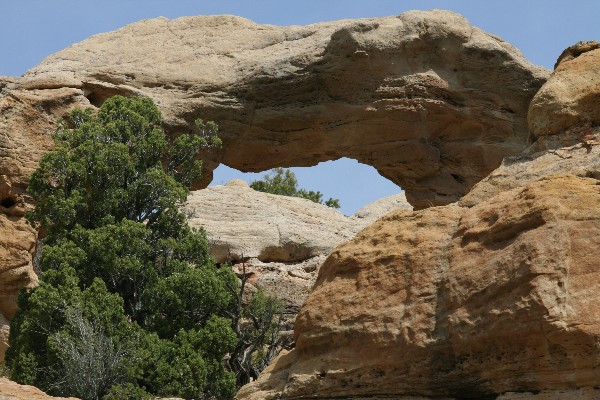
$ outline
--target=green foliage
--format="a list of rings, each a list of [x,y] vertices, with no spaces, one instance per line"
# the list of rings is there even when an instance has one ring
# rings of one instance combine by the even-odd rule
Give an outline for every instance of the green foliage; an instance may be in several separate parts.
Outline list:
[[[156,398],[142,388],[138,386],[131,383],[127,383],[123,385],[116,385],[112,387],[106,396],[104,396],[104,400],[151,400]]]
[[[135,346],[131,342],[135,340],[135,325],[130,324],[123,312],[123,302],[119,295],[109,293],[101,279],[95,279],[90,286],[82,290],[79,285],[75,270],[67,266],[43,272],[40,286],[30,292],[21,292],[18,301],[19,308],[28,312],[20,312],[15,316],[10,334],[10,345],[5,359],[12,367],[11,378],[18,382],[35,385],[58,394],[71,394],[86,398],[94,399],[115,384],[128,378],[129,364],[134,358],[125,356],[127,348]],[[94,381],[94,387],[81,388],[80,383]],[[87,362],[81,364],[73,364],[78,356]],[[112,365],[107,368],[108,357]],[[92,357],[93,353],[102,357]]]
[[[10,344],[5,360],[16,382],[35,385],[55,395],[77,396],[83,399],[136,399],[156,395],[168,397],[231,399],[236,391],[236,369],[225,369],[222,359],[240,347],[240,333],[234,330],[247,307],[240,307],[243,289],[230,268],[217,266],[210,257],[204,232],[190,229],[180,208],[187,196],[189,186],[199,178],[202,166],[197,158],[199,151],[213,151],[220,147],[216,123],[196,121],[197,131],[171,139],[161,130],[161,114],[150,99],[115,97],[106,101],[98,111],[76,110],[70,116],[69,125],[63,123],[54,135],[56,150],[45,155],[30,180],[29,192],[36,202],[36,209],[27,216],[45,234],[40,261],[42,271],[40,287],[19,294],[19,311],[11,323]],[[266,343],[262,342],[245,351],[260,358]]]
[[[38,201],[30,219],[40,224],[42,228],[47,230],[47,242],[51,243],[79,225],[88,230],[126,219],[147,224],[151,228],[178,214],[177,206],[185,201],[188,192],[186,188],[201,175],[201,162],[195,158],[199,151],[207,142],[206,134],[211,134],[211,143],[220,141],[215,134],[216,126],[211,123],[208,132],[205,124],[198,120],[201,135],[192,133],[182,135],[170,142],[161,128],[161,115],[150,99],[126,98],[117,96],[106,101],[97,113],[78,110],[72,113],[70,120],[75,129],[69,129],[67,124],[62,124],[54,135],[56,150],[45,155],[40,162],[39,168],[32,174],[28,191]],[[163,232],[159,229],[156,233],[170,235],[169,231]]]
[[[298,188],[298,182],[296,176],[292,171],[282,168],[276,168],[271,171],[274,175],[266,174],[262,180],[253,181],[250,185],[254,190],[274,194],[294,197],[298,197],[310,200],[314,202],[338,209],[341,207],[338,199],[330,198],[324,202],[323,199],[323,194],[319,191],[316,192]]]

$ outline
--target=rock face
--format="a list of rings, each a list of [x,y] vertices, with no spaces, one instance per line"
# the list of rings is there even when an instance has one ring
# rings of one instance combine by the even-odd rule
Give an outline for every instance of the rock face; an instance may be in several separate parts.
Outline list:
[[[243,181],[233,180],[222,186],[213,186],[191,193],[184,209],[188,216],[188,223],[193,227],[203,227],[207,232],[212,255],[218,262],[235,261],[251,258],[255,258],[263,262],[300,262],[319,255],[328,255],[340,244],[352,238],[356,233],[381,216],[397,208],[412,209],[406,200],[404,193],[379,200],[358,211],[356,216],[348,217],[334,209],[302,198],[274,195],[253,190]]]
[[[531,102],[529,121],[534,144],[519,156],[510,157],[457,204],[414,212],[398,211],[378,220],[332,254],[321,267],[317,282],[296,320],[296,348],[275,360],[259,380],[240,390],[239,399],[304,398],[429,398],[526,400],[600,399],[600,311],[597,306],[600,289],[600,193],[598,156],[600,148],[597,107],[593,105],[600,93],[598,78],[599,52],[593,49],[586,52],[572,50],[573,57],[563,57],[556,71]]]
[[[212,256],[219,262],[232,262],[240,275],[244,266],[247,274],[251,274],[250,284],[283,300],[288,313],[294,317],[314,284],[318,270],[325,258],[339,245],[351,239],[358,232],[381,216],[396,209],[412,210],[403,193],[378,200],[358,211],[354,216],[348,217],[334,209],[305,199],[263,193],[252,190],[245,181],[233,180],[222,186],[210,186],[205,189],[192,192],[185,207],[191,227],[201,227],[206,230]]]
[[[557,63],[557,69],[532,100],[528,118],[530,123],[532,138],[536,141],[530,147],[517,156],[507,157],[501,166],[480,182],[459,203],[465,206],[471,206],[503,191],[532,182],[544,176],[563,173],[573,174],[582,177],[600,178],[600,160],[598,156],[600,149],[600,83],[600,44],[593,42],[581,42],[565,50]]]
[[[321,268],[315,287],[304,305],[296,322],[295,335],[297,346],[292,352],[276,360],[267,374],[240,392],[239,398],[335,398],[347,396],[445,396],[455,398],[492,398],[505,392],[592,387],[600,381],[600,312],[595,306],[600,288],[600,272],[596,268],[600,250],[600,187],[595,179],[577,178],[571,175],[555,175],[531,184],[502,193],[472,208],[453,206],[433,208],[415,213],[400,211],[388,215],[366,229],[331,255]]]
[[[0,400],[79,400],[71,397],[70,398],[56,397],[50,396],[35,387],[26,385],[20,385],[5,378],[0,378]]]
[[[37,277],[33,269],[32,259],[36,248],[36,231],[24,220],[24,213],[31,204],[25,193],[28,177],[34,170],[41,155],[51,147],[49,133],[55,129],[56,119],[68,112],[72,106],[88,104],[85,98],[79,95],[77,90],[66,88],[59,88],[46,90],[30,88],[24,83],[17,84],[18,79],[0,77],[0,314],[0,360],[7,346],[8,332],[6,323],[16,311],[16,297],[19,290],[24,287],[31,287],[37,285]]]

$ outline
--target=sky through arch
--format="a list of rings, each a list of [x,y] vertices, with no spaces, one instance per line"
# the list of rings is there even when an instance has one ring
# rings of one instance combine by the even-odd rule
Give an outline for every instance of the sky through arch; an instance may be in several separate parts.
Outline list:
[[[378,199],[400,193],[402,189],[379,174],[374,167],[359,162],[348,158],[342,158],[338,160],[322,162],[312,167],[295,167],[289,168],[296,174],[300,188],[322,191],[324,200],[331,197],[340,199],[341,206],[340,211],[346,215],[351,215],[364,206]],[[222,185],[233,179],[242,179],[248,182],[262,178],[268,171],[257,173],[244,173],[221,164],[214,172],[214,176],[211,185]],[[339,194],[345,194],[342,198]]]

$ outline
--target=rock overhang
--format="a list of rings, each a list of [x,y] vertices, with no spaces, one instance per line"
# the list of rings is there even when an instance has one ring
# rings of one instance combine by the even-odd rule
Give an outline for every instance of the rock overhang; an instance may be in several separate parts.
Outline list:
[[[150,96],[160,105],[169,131],[186,130],[197,117],[214,120],[222,126],[223,151],[206,162],[205,177],[198,187],[209,184],[212,170],[220,163],[242,171],[260,171],[279,166],[309,166],[347,156],[376,168],[380,174],[402,187],[413,206],[421,208],[455,202],[499,164],[503,157],[520,152],[527,144],[527,106],[549,72],[528,62],[515,47],[470,25],[464,17],[444,10],[411,11],[394,17],[347,20],[289,27],[256,24],[246,19],[232,16],[185,17],[174,20],[163,18],[138,22],[112,32],[96,35],[51,56],[25,74],[24,79],[39,86],[66,84],[83,89],[84,100],[95,106],[113,94]]]

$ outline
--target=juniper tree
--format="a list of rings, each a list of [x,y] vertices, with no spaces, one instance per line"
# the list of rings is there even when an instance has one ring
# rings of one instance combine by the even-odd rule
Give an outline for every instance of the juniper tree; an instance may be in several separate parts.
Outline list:
[[[31,178],[28,190],[37,205],[27,218],[40,229],[43,244],[40,262],[41,286],[21,293],[18,302],[20,310],[11,323],[10,344],[6,361],[16,381],[37,386],[53,394],[79,396],[85,399],[143,397],[149,394],[190,398],[232,398],[236,389],[236,371],[225,370],[222,359],[239,347],[240,340],[233,328],[240,312],[238,294],[231,288],[239,288],[239,283],[229,266],[216,266],[209,255],[205,232],[189,228],[180,207],[186,199],[190,185],[200,177],[202,165],[197,156],[200,149],[219,150],[216,124],[197,121],[195,130],[172,139],[163,132],[160,112],[150,99],[117,97],[108,99],[98,110],[75,110],[54,135],[55,149],[44,156]],[[262,351],[262,345],[252,351]]]

